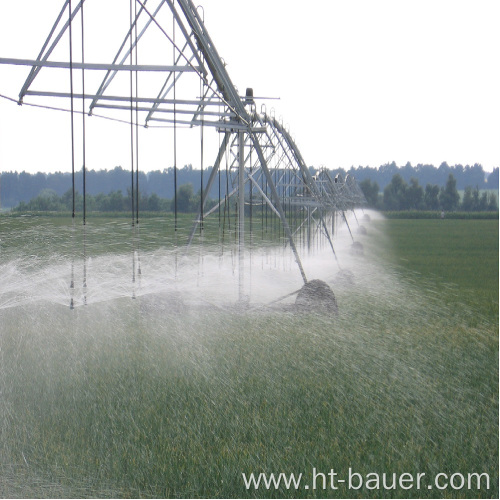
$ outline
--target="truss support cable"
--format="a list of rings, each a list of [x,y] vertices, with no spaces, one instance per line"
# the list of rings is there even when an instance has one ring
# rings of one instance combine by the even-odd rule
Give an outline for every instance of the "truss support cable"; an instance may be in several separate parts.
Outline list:
[[[82,67],[82,95],[83,93],[82,102],[82,177],[83,187],[83,224],[86,225],[86,124],[85,101],[85,69]],[[81,42],[82,64],[85,64],[85,48],[84,25],[84,13],[83,2],[81,8]]]
[[[74,170],[75,162],[74,133],[74,114],[73,83],[73,70],[72,65],[73,59],[72,55],[73,51],[72,42],[72,26],[71,19],[72,9],[71,0],[68,2],[69,20],[69,35],[70,69],[70,82],[71,104],[71,152],[72,174],[72,244],[71,276],[70,285],[70,309],[74,310],[74,292],[75,288],[74,281],[74,269],[75,247],[75,168]]]
[[[135,104],[135,130],[136,152],[136,220],[136,224],[139,224],[139,122],[138,99],[138,72],[139,71],[135,70],[135,91],[136,95]],[[134,24],[135,28],[134,33],[134,38],[135,66],[138,67],[138,44],[137,21],[138,16],[137,9],[137,4],[135,1],[134,5],[135,9],[134,13],[136,22]]]
[[[203,176],[204,162],[203,164],[204,156],[204,119],[202,114],[201,120],[200,137],[200,234],[203,234],[204,216],[204,205],[203,198],[204,200],[203,183]],[[204,85],[200,79],[200,96],[204,96]]]
[[[70,94],[71,138],[71,153],[72,175],[72,219],[75,219],[75,155],[74,132],[74,97],[73,74],[73,57],[72,34],[72,7],[71,0],[68,2],[69,18],[69,46],[70,68]]]
[[[133,87],[133,71],[131,68],[130,73],[130,149],[131,171],[131,204],[132,226],[136,225],[135,224],[134,181],[134,110]],[[133,66],[133,19],[133,15],[132,14],[133,8],[132,4],[134,0],[130,0],[129,14],[130,26],[129,34],[130,48],[129,55],[130,65]]]
[[[174,121],[173,137],[174,143],[173,147],[174,163],[174,222],[175,244],[177,246],[178,215],[178,207],[177,184],[177,122],[176,87],[176,80],[177,80],[175,72],[173,74],[173,97],[174,103],[173,105]],[[173,33],[173,40],[174,42],[172,46],[173,52],[173,60],[175,63],[176,55],[176,46],[175,41],[176,35],[175,24],[175,19],[173,19],[173,25],[172,29]]]
[[[218,198],[219,202],[218,207],[218,219],[219,237],[220,239],[221,219],[220,203],[221,197],[221,171],[219,167],[218,169]],[[219,144],[219,151],[221,147],[221,145],[220,134],[218,134]]]
[[[266,202],[265,207],[265,228],[266,238],[268,234],[268,218],[269,212],[268,214],[269,206]],[[268,192],[268,187],[267,178],[266,180],[264,175],[263,178],[263,183],[265,178],[265,194],[267,198]]]
[[[70,290],[70,309],[73,310],[74,308],[74,302],[75,280],[74,269],[75,263],[74,265],[76,251],[75,244],[75,219],[73,216],[72,221],[71,237],[72,243],[72,248],[71,267]]]
[[[252,245],[253,235],[252,219],[253,217],[253,185],[254,184],[250,183],[249,190],[249,223],[250,245],[250,250]],[[250,168],[249,166],[250,177],[252,177],[253,170],[252,159],[252,147],[250,147],[249,159],[250,161]]]
[[[87,304],[87,265],[86,244],[86,227],[84,224],[83,231],[83,302],[86,307]]]
[[[261,208],[261,239],[264,240],[264,205],[262,205]],[[263,194],[264,182],[264,176],[261,176],[261,191]],[[266,203],[266,207],[267,209],[267,205]]]

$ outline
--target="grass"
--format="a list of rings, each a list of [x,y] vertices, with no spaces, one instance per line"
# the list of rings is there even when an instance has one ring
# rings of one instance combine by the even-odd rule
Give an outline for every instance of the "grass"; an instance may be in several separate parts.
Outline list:
[[[403,210],[401,211],[384,211],[383,213],[386,218],[391,219],[442,219],[442,212],[439,210],[432,211],[424,210]],[[467,212],[463,211],[445,212],[445,218],[448,219],[485,220],[495,219],[498,220],[499,216],[499,211],[491,211],[479,212],[471,211]]]
[[[384,225],[391,242],[391,251],[395,262],[404,270],[416,272],[421,276],[432,280],[446,299],[448,295],[443,290],[443,285],[455,284],[457,297],[451,295],[451,301],[458,303],[468,303],[494,320],[498,321],[499,263],[499,241],[498,222],[486,220],[448,220],[392,220]]]
[[[178,214],[177,231],[173,213],[159,215],[143,214],[137,227],[132,225],[131,217],[123,214],[93,214],[89,216],[84,227],[81,218],[72,219],[71,215],[59,216],[55,214],[48,216],[38,213],[18,215],[0,215],[0,247],[4,255],[12,258],[25,257],[30,253],[39,256],[47,256],[55,254],[70,256],[82,249],[85,241],[90,254],[97,255],[128,252],[133,242],[137,241],[142,251],[152,251],[161,248],[173,248],[175,240],[180,248],[186,245],[193,226],[193,222],[196,218],[195,214]],[[193,244],[234,246],[237,240],[235,213],[231,213],[231,219],[221,217],[221,227],[219,227],[217,214],[203,221],[203,236],[198,225],[193,240]],[[265,224],[260,215],[253,218],[252,228],[256,247],[285,239],[283,231],[279,229],[277,217],[267,214],[268,227],[264,229]],[[250,233],[250,223],[247,217],[245,232]]]
[[[486,298],[498,293],[498,277],[491,277],[498,269],[498,225],[487,221],[398,221],[374,221],[365,240],[367,258],[373,253],[386,272],[372,275],[370,265],[359,262],[358,286],[336,290],[341,312],[337,318],[269,312],[258,314],[188,308],[180,314],[150,304],[145,296],[133,301],[123,298],[71,310],[54,304],[36,303],[0,310],[0,496],[65,497],[351,497],[498,497],[498,308],[478,307],[471,295],[484,292]],[[345,476],[349,467],[360,473],[424,472],[430,477],[439,472],[487,472],[491,479],[491,490],[400,490],[390,491],[346,490],[245,490],[241,474],[265,472],[311,473],[313,467],[327,473],[333,468]]]

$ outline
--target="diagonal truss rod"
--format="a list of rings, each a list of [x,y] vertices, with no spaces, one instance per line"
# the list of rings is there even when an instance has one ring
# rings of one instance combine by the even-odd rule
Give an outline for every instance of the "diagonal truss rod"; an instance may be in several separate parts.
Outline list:
[[[98,99],[105,91],[116,75],[116,71],[110,68],[104,78],[89,108],[89,114],[92,114],[92,111],[96,104]],[[127,43],[137,23],[137,21],[141,13],[146,7],[142,5],[129,29],[120,47],[113,60],[113,65],[116,65],[119,55]],[[144,27],[138,35],[136,39],[133,40],[132,46],[127,49],[118,66],[121,66],[127,59],[132,51],[136,48],[137,44],[144,34],[153,20],[149,19]],[[154,16],[158,13],[163,3],[160,3],[156,10]],[[148,0],[144,0],[144,4],[146,4]]]
[[[69,0],[66,0],[49,34],[43,46],[37,59],[37,63],[45,63],[57,45],[72,21],[82,6],[85,0],[81,0],[70,15],[70,19],[67,20],[45,55],[43,55],[52,37],[53,36],[66,8],[69,4]],[[19,103],[22,103],[24,97],[28,89],[40,71],[43,66],[40,64],[36,66],[33,66],[19,94]]]
[[[189,68],[201,75],[205,75],[206,71],[201,60],[198,55],[196,49],[192,43],[188,35],[182,26],[181,29],[185,35],[186,41],[182,51],[177,47],[173,41],[161,27],[156,20],[157,15],[166,2],[170,5],[166,0],[162,0],[155,10],[152,14],[147,10],[146,6],[147,0],[143,2],[138,2],[140,5],[140,9],[128,31],[112,63],[116,63],[120,54],[126,45],[133,30],[137,24],[140,15],[144,12],[148,15],[148,19],[145,25],[131,45],[125,52],[120,61],[119,65],[122,65],[130,55],[130,54],[136,47],[139,41],[152,23],[155,23],[179,52],[179,57],[174,67],[185,68],[184,70],[171,69],[174,71],[180,71],[181,74]],[[90,114],[95,106],[96,107],[97,100],[101,97],[116,75],[116,71],[108,71],[97,93],[97,97],[93,101],[90,106]],[[188,44],[192,51],[192,55],[189,59],[184,55],[184,51]],[[186,60],[186,65],[181,67],[178,63],[182,57]],[[196,57],[198,66],[194,66],[192,61]],[[176,12],[173,13],[180,24],[181,20],[176,16]],[[139,70],[139,68],[134,69]]]
[[[174,87],[182,74],[177,74],[174,70],[167,78],[158,94],[158,99],[164,99],[168,94]],[[151,119],[153,114],[159,106],[160,102],[155,102],[151,108],[145,120],[146,127],[148,122]],[[175,65],[180,61],[181,57],[180,52],[174,62]],[[182,50],[183,51],[187,48],[188,43],[186,42]],[[169,82],[172,75],[173,75],[173,80],[167,88]],[[194,53],[189,60],[190,64],[194,57]]]
[[[198,46],[204,57],[206,63],[217,85],[219,92],[223,95],[224,99],[242,122],[248,125],[250,124],[250,118],[229,76],[215,47],[206,30],[197,10],[191,0],[177,0],[190,26],[197,41]]]
[[[218,88],[214,88],[206,82],[206,72],[203,64],[197,54],[197,58],[204,70],[203,73],[198,73],[200,78],[201,78],[205,81],[207,86],[232,110],[238,115],[241,120],[248,124],[248,121],[239,113],[234,108],[234,106],[241,102],[238,99],[233,102],[229,102],[226,98],[223,91],[217,89],[221,89],[218,82],[216,81]],[[194,36],[198,41],[198,45],[200,45],[200,41],[194,28],[195,25],[198,29],[201,22],[194,6],[190,0],[187,0],[192,8],[192,11],[188,8],[184,11],[184,6],[185,0],[178,0],[179,4],[184,12],[188,11],[190,15],[188,21],[193,31]],[[144,11],[149,15],[152,20],[164,35],[181,54],[188,64],[191,64],[187,58],[187,56],[181,52],[179,48],[169,35],[166,32],[156,19],[146,8],[141,0],[134,0],[144,7]],[[247,115],[243,107],[239,106],[239,112],[243,111],[244,115]],[[192,20],[193,13],[194,10],[194,17],[198,20],[193,24]],[[202,47],[199,48],[206,58],[206,54]],[[215,77],[213,70],[211,74]],[[223,71],[227,74],[222,66]]]

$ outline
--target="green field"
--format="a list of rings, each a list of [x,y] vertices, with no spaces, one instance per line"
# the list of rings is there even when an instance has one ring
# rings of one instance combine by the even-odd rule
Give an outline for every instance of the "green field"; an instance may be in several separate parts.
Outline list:
[[[443,299],[447,301],[470,304],[493,319],[498,320],[498,294],[499,290],[498,255],[498,220],[458,220],[391,220],[383,223],[391,243],[389,250],[393,259],[393,263],[399,266],[402,272],[413,271],[423,278],[431,279],[437,287],[452,285],[456,286],[456,294],[449,296],[443,291]]]
[[[356,278],[353,286],[332,284],[341,310],[336,317],[273,311],[247,312],[190,307],[180,313],[147,296],[101,301],[73,310],[53,302],[25,302],[0,310],[0,497],[317,497],[498,498],[498,220],[375,220],[367,224],[368,234],[363,237],[364,256],[345,258]],[[310,489],[313,468],[326,474],[333,469],[345,478],[350,468],[360,474],[425,473],[428,479],[438,474],[488,473],[490,489],[428,489],[366,489]],[[0,284],[9,285],[9,276],[15,276],[15,254],[29,260],[33,253],[57,253],[54,264],[70,250],[67,226],[52,222],[50,236],[11,219],[0,221]],[[301,488],[245,489],[242,473],[304,474]],[[103,253],[103,245],[122,251],[121,229],[97,244],[90,241],[89,253]],[[141,229],[144,246],[154,253],[157,240]]]

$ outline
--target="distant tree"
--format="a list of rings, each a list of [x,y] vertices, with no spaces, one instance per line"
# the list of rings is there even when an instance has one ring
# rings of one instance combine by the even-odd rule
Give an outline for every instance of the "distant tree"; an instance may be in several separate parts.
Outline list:
[[[412,166],[410,162],[407,162],[406,164],[398,169],[400,174],[405,181],[405,182],[409,183],[412,177],[415,177],[415,170]]]
[[[486,175],[483,169],[482,165],[476,163],[472,166],[466,165],[464,172],[464,181],[459,183],[457,179],[457,186],[459,190],[465,187],[465,185],[476,185],[479,189],[483,189],[486,187],[485,183],[485,179]]]
[[[392,179],[390,183],[385,187],[383,194],[383,198],[384,208],[387,210],[403,210],[407,208],[407,202],[406,197],[407,185],[403,179],[400,174],[395,174]]]
[[[498,209],[497,196],[493,193],[488,193],[486,190],[481,193],[477,185],[474,189],[468,185],[465,189],[461,207],[465,211],[497,211]]]
[[[394,175],[398,173],[399,171],[395,162],[385,164],[380,166],[378,170],[378,174],[376,180],[379,184],[381,186],[385,188],[391,181]]]
[[[478,207],[478,211],[487,211],[488,207],[488,193],[485,191],[483,191],[480,197]]]
[[[411,179],[415,178],[422,187],[427,185],[444,187],[451,172],[456,180],[456,189],[463,189],[467,186],[477,186],[480,191],[477,196],[477,205],[481,200],[482,189],[498,189],[499,168],[497,167],[490,173],[485,172],[480,164],[450,166],[444,162],[437,169],[434,165],[422,164],[412,166],[409,162],[399,168],[394,161],[377,167],[361,166],[349,168],[348,174],[354,176],[359,183],[369,178],[373,194],[368,193],[371,203],[375,201],[373,184],[377,184],[381,193],[390,184],[394,175],[399,174],[405,183],[410,185],[406,187],[411,190]],[[15,207],[22,201],[28,202],[35,199],[45,187],[54,190],[59,197],[64,196],[65,210],[71,210],[72,201],[71,190],[71,172],[58,172],[47,174],[39,173],[35,174],[24,172],[1,172],[1,199],[2,207]],[[116,193],[120,191],[125,194],[131,186],[131,171],[118,166],[113,168],[97,170],[87,169],[86,182],[86,194],[95,196],[95,210],[111,210],[110,204],[119,205]],[[146,210],[147,195],[155,193],[161,201],[161,211],[170,210],[170,201],[174,196],[174,168],[161,166],[149,172],[139,171],[139,189],[144,199],[140,199],[139,208]],[[183,168],[177,168],[177,187],[187,184],[194,186],[196,191],[200,188],[200,170],[187,163]],[[221,169],[209,192],[209,198],[218,199],[219,193],[223,198],[228,184],[225,169]],[[437,209],[430,201],[435,202],[434,188],[429,192],[426,186],[422,204],[431,209]],[[81,170],[76,173],[75,186],[77,192],[83,193],[83,178]],[[391,200],[398,206],[403,202],[400,209],[415,205],[410,199]],[[127,200],[127,195],[122,195],[125,210],[130,210],[131,200]],[[335,169],[330,171],[333,178],[339,172],[345,179],[346,172],[341,169]],[[212,167],[204,169],[205,185]],[[383,195],[376,204],[383,208]],[[76,209],[81,210],[81,202],[76,199]],[[87,208],[94,207],[91,202],[87,197]],[[316,167],[310,167],[310,171],[315,172]],[[112,192],[116,192],[113,197],[109,197]],[[491,200],[487,197],[488,207]]]
[[[68,189],[61,197],[61,201],[64,206],[67,210],[71,210],[72,206],[72,189]]]
[[[472,190],[472,205],[471,210],[474,211],[478,211],[480,206],[480,194],[479,189],[476,185],[476,188]]]
[[[456,210],[458,208],[460,200],[460,196],[457,190],[456,185],[456,181],[452,173],[450,173],[445,187],[440,189],[439,200],[440,204],[443,210],[450,211]]]
[[[471,186],[467,186],[464,191],[464,194],[462,202],[462,210],[467,211],[473,211],[474,209],[474,202],[473,191]]]
[[[331,175],[333,179],[338,173],[341,173],[343,179],[348,174],[356,179],[358,183],[366,179],[370,179],[371,180],[377,177],[378,172],[377,168],[373,167],[365,166],[367,167],[359,166],[357,168],[352,167],[346,172],[341,169],[334,169],[330,170]]]
[[[493,171],[488,175],[487,180],[487,185],[488,189],[499,189],[499,167],[497,167],[493,169]]]
[[[440,190],[438,185],[433,185],[428,183],[426,186],[424,196],[424,205],[427,210],[437,210],[440,208],[439,199],[439,194]]]
[[[408,209],[418,210],[423,208],[424,202],[424,193],[423,189],[419,184],[417,178],[411,178],[409,186],[406,189],[406,204]]]
[[[153,193],[152,195],[148,197],[146,202],[145,203],[145,208],[146,210],[155,212],[160,211],[161,201],[157,194]]]
[[[437,173],[438,185],[443,186],[444,186],[451,172],[451,169],[447,162],[442,162],[438,168],[437,169]]]
[[[32,199],[28,202],[21,202],[19,205],[18,210],[29,211],[58,211],[62,209],[61,201],[57,194],[53,190],[47,189],[42,189],[39,195]]]
[[[57,211],[61,209],[61,204],[56,192],[51,189],[45,188],[41,190],[39,195],[29,202],[30,210],[37,211]]]
[[[195,212],[199,213],[201,209],[201,190],[199,190],[192,196],[190,204],[190,212]],[[249,207],[247,207],[247,210],[249,214]]]
[[[378,204],[379,185],[375,182],[373,182],[369,179],[365,179],[359,183],[359,185],[367,201],[369,207],[376,208]]]
[[[107,211],[123,211],[125,208],[125,198],[124,198],[121,190],[116,191],[112,191],[108,196],[106,205]]]
[[[421,185],[426,185],[428,184],[433,185],[437,184],[438,186],[440,185],[438,173],[437,169],[433,165],[423,164],[418,164],[415,168],[414,176],[418,178]]]
[[[496,195],[494,193],[490,193],[488,201],[487,210],[490,211],[498,211],[498,209],[499,209]]]
[[[38,196],[42,198],[47,198],[45,199],[57,197],[57,194],[55,190],[49,188],[45,188],[41,190]]]
[[[193,186],[190,184],[183,184],[178,188],[177,197],[177,208],[179,212],[187,213],[192,211],[192,201],[194,193],[193,190]],[[174,200],[172,200],[171,205],[171,210],[174,211]]]

